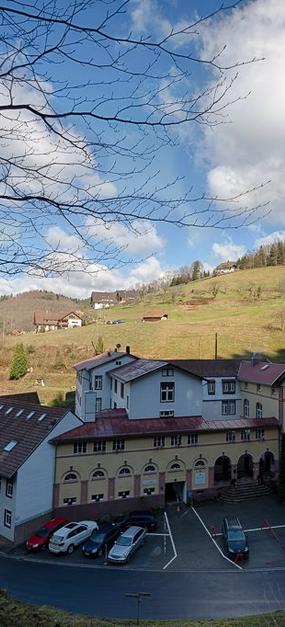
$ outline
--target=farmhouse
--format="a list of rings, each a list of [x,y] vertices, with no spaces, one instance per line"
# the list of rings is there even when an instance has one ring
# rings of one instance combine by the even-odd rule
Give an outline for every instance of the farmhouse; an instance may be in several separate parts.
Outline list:
[[[109,308],[117,304],[124,303],[129,301],[133,302],[137,298],[137,294],[135,290],[121,290],[114,292],[101,292],[93,291],[91,294],[91,305],[94,309],[98,309]]]
[[[35,331],[37,333],[44,331],[51,331],[60,329],[75,328],[82,326],[82,319],[78,312],[73,312],[56,314],[45,312],[34,312],[34,324],[36,328]]]
[[[227,261],[218,265],[214,270],[214,275],[220,275],[229,273],[234,272],[238,269],[236,262],[232,261]]]
[[[155,310],[147,312],[143,315],[142,321],[145,322],[152,322],[163,321],[168,320],[168,314],[163,310]]]

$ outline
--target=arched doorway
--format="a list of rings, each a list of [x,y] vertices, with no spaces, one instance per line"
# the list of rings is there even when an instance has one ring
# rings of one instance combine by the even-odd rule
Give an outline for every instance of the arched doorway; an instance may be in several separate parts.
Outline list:
[[[245,453],[239,458],[237,466],[237,477],[238,479],[243,478],[252,478],[253,476],[253,461],[252,457],[249,453]]]
[[[261,457],[259,463],[259,474],[261,478],[272,477],[275,473],[275,462],[273,453],[271,451],[267,450]]]
[[[216,461],[214,467],[214,482],[217,483],[222,481],[223,482],[227,482],[231,480],[231,462],[228,456],[222,455]]]

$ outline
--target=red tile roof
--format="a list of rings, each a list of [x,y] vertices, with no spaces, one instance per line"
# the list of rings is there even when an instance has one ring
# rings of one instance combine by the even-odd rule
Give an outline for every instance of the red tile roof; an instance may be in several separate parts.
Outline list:
[[[243,360],[240,365],[238,374],[238,378],[243,381],[258,383],[258,384],[273,385],[281,378],[285,375],[285,363],[272,363],[264,361]]]
[[[205,421],[202,416],[187,416],[174,418],[132,419],[128,419],[125,410],[120,410],[121,414],[117,416],[113,414],[113,410],[106,410],[102,418],[102,411],[99,418],[97,414],[96,421],[86,423],[55,438],[53,441],[57,443],[98,438],[127,437],[144,437],[148,435],[167,434],[182,432],[203,432],[232,430],[261,427],[274,427],[278,428],[281,425],[275,417],[256,419],[242,419],[210,421]]]
[[[2,397],[0,400],[0,475],[10,479],[36,448],[53,430],[63,417],[69,410],[65,408],[53,408],[39,405],[38,403],[25,403],[19,399],[18,402],[6,400]],[[15,447],[9,452],[3,450],[12,441],[16,442]],[[34,412],[30,417],[27,416]]]

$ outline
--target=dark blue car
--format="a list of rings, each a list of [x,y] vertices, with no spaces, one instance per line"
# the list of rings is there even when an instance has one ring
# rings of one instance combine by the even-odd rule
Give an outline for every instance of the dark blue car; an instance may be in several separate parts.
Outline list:
[[[121,527],[117,524],[103,524],[99,530],[95,530],[91,535],[88,540],[83,546],[82,551],[85,556],[93,558],[99,557],[105,554],[109,550],[116,540],[121,532]]]

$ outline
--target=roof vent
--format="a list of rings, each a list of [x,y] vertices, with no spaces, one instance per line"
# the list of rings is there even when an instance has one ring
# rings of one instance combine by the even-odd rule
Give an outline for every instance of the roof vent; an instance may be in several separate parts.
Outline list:
[[[38,418],[38,422],[42,422],[46,416],[48,414],[44,413]]]
[[[27,416],[27,418],[26,416],[27,420],[31,418],[35,413],[35,411],[31,411]]]
[[[16,417],[19,417],[24,411],[24,409],[20,409],[16,414]]]

